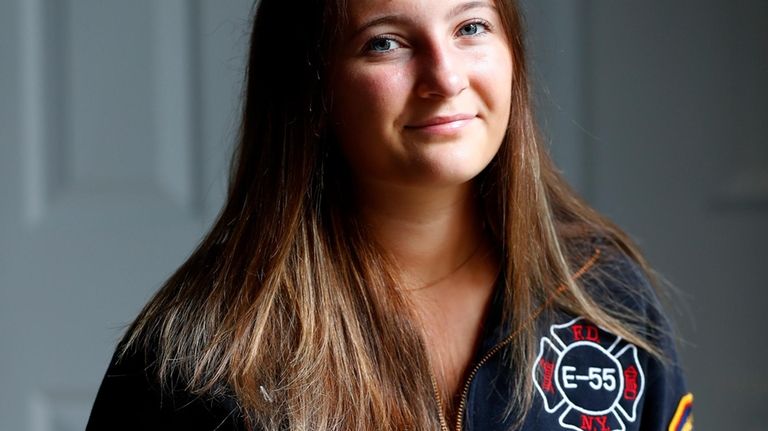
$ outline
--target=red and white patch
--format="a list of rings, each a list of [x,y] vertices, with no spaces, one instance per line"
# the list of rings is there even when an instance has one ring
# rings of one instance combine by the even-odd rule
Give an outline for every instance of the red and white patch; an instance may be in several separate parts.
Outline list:
[[[542,337],[538,356],[533,367],[534,384],[542,398],[546,411],[551,414],[558,414],[560,426],[578,431],[626,431],[626,423],[634,423],[637,418],[637,408],[644,391],[645,377],[639,361],[637,347],[582,318],[577,318],[564,324],[550,326],[550,336]]]

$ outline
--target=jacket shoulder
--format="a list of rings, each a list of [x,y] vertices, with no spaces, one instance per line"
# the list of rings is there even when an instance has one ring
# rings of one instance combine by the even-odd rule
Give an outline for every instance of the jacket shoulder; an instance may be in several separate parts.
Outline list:
[[[589,316],[578,316],[561,310],[553,313],[544,320],[538,355],[533,368],[533,374],[538,400],[544,408],[541,418],[549,418],[551,411],[560,426],[578,429],[586,424],[610,423],[610,429],[640,430],[644,429],[677,430],[692,422],[692,396],[688,393],[681,364],[678,358],[672,326],[663,309],[655,286],[642,266],[626,254],[609,247],[599,245],[593,247],[594,263],[581,274],[578,281],[584,292],[605,311],[612,315],[658,350],[659,355],[653,354],[590,322]]]

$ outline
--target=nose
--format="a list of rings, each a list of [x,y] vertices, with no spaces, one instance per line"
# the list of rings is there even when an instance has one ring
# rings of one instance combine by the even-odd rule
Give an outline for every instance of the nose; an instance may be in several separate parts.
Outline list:
[[[456,48],[449,45],[434,43],[425,48],[419,63],[419,74],[416,88],[416,92],[419,97],[436,99],[441,98],[448,98],[459,94],[468,87],[468,77],[465,70],[466,65]]]

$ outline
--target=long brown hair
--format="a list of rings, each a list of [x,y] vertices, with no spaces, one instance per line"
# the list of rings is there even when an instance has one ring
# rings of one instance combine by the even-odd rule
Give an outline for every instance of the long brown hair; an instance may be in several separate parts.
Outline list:
[[[345,0],[261,0],[255,13],[246,80],[239,144],[233,162],[228,198],[214,226],[196,250],[146,306],[130,329],[125,349],[140,348],[156,351],[158,378],[165,382],[178,377],[194,393],[235,397],[248,425],[269,430],[424,430],[441,428],[440,403],[433,390],[429,361],[420,336],[396,287],[397,275],[383,251],[379,250],[344,199],[346,170],[326,123],[333,95],[325,86],[334,46],[345,24]],[[497,155],[475,182],[501,258],[505,320],[513,330],[506,357],[514,375],[515,396],[507,410],[521,417],[530,404],[533,391],[529,370],[537,345],[533,318],[547,308],[560,308],[580,314],[653,353],[655,344],[641,330],[643,318],[591,296],[573,275],[594,250],[584,246],[598,238],[607,249],[629,256],[645,270],[648,266],[624,234],[575,196],[556,171],[538,138],[530,102],[521,18],[513,0],[496,0],[515,62],[509,129]]]

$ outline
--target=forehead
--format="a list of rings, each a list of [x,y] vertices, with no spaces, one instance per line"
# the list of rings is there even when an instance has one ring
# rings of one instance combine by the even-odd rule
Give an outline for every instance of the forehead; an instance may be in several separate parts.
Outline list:
[[[347,12],[350,24],[354,26],[359,25],[372,18],[389,15],[398,15],[413,16],[420,15],[440,18],[446,16],[459,13],[466,10],[490,8],[496,10],[496,4],[495,0],[348,0],[347,5]]]

